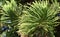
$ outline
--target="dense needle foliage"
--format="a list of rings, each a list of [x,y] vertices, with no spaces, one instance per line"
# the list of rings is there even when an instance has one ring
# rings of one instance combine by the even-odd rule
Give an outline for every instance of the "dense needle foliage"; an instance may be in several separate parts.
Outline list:
[[[54,34],[54,28],[57,24],[56,25],[57,22],[55,21],[59,19],[58,18],[56,15],[58,12],[59,3],[55,2],[52,4],[50,6],[48,1],[37,1],[39,2],[36,1],[34,2],[33,3],[30,8],[29,6],[28,9],[25,11],[24,12],[25,15],[22,15],[20,24],[18,25],[20,25],[19,28],[20,30],[18,31],[22,33],[20,34],[24,34],[29,35],[27,34],[31,35],[29,34],[33,35],[36,31],[36,33],[40,33],[41,37],[47,36],[48,37],[55,37]],[[57,5],[56,6],[56,4],[57,4]]]
[[[1,22],[2,22],[4,26],[8,26],[9,28],[6,34],[7,34],[7,37],[19,37],[14,34],[18,34],[16,32],[18,29],[17,25],[18,27],[17,23],[18,24],[20,19],[19,19],[21,15],[22,9],[21,3],[18,7],[15,1],[13,0],[10,1],[12,2],[6,1],[4,2],[7,2],[3,5],[2,6],[2,13],[3,15],[1,17]],[[2,25],[2,27],[3,27],[3,26]]]
[[[55,15],[59,12],[59,3],[56,0],[53,2],[53,0],[52,0],[52,4],[49,2],[49,0],[42,0],[42,1],[41,0],[35,0],[35,1],[33,0],[33,1],[28,1],[28,0],[26,0],[24,1],[24,0],[4,0],[4,1],[1,1],[2,4],[1,6],[1,9],[0,9],[0,34],[2,34],[3,32],[6,32],[6,34],[7,36],[6,37],[18,37],[18,35],[21,35],[21,34],[28,35],[29,37],[55,37],[55,35],[54,35],[55,32],[54,30],[57,25],[57,23],[60,23],[60,22],[58,22],[56,20],[58,20],[59,19],[58,16]],[[6,28],[3,28],[6,29],[4,31],[2,30],[3,26],[7,26]],[[17,31],[19,34],[17,34]],[[27,6],[29,4],[29,6]],[[3,25],[1,26],[1,25]],[[34,2],[33,1],[34,1]],[[26,4],[25,4],[26,3]],[[30,4],[29,3],[30,3]]]

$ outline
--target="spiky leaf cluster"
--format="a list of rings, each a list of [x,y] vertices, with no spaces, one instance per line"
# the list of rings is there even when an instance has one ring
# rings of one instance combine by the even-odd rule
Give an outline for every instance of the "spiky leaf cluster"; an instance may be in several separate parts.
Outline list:
[[[32,3],[34,4],[30,5],[32,6],[30,7],[25,11],[24,12],[25,14],[21,17],[21,21],[19,25],[20,25],[19,28],[20,29],[19,32],[21,32],[23,34],[33,34],[35,30],[36,31],[40,31],[40,32],[42,36],[40,37],[42,37],[46,34],[45,33],[49,35],[50,37],[54,37],[54,33],[52,32],[54,32],[54,28],[56,24],[56,20],[58,20],[58,17],[55,15],[59,12],[58,11],[59,4],[55,2],[52,4],[50,6],[48,1],[40,1],[42,2],[38,1],[39,2],[36,1]],[[56,4],[58,5],[55,5]]]
[[[12,26],[17,24],[19,17],[21,14],[22,10],[22,6],[20,5],[21,6],[17,6],[16,2],[13,0],[10,1],[12,2],[6,1],[6,3],[2,6],[3,8],[3,13],[4,15],[2,17],[3,22],[5,23],[9,22],[7,23],[11,23]]]

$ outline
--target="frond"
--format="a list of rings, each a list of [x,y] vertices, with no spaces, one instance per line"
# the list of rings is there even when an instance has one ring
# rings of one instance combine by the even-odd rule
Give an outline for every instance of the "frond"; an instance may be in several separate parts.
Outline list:
[[[6,1],[6,2],[3,6],[2,5],[3,9],[4,12],[2,13],[5,14],[1,17],[5,19],[2,19],[4,23],[6,23],[7,23],[9,19],[10,21],[12,26],[17,24],[19,22],[17,21],[21,19],[19,18],[21,15],[22,10],[22,6],[20,5],[21,6],[17,6],[16,2],[13,0],[10,1],[12,2]],[[4,22],[4,21],[5,21],[5,22]]]
[[[33,32],[34,32],[34,29],[35,31],[37,27],[44,28],[42,30],[46,30],[44,32],[46,31],[48,33],[50,29],[48,28],[53,28],[54,24],[55,26],[55,21],[59,19],[58,18],[56,15],[58,12],[58,6],[60,5],[56,6],[55,3],[51,5],[47,4],[50,2],[46,1],[42,1],[40,2],[34,1],[36,2],[32,2],[34,3],[30,6],[32,7],[28,7],[30,8],[26,10],[28,11],[25,11],[26,14],[22,16],[20,25],[22,26],[19,26],[20,31],[19,29],[19,31],[24,32],[22,33],[27,34]],[[53,29],[50,30],[53,31]],[[56,8],[57,6],[57,10]],[[53,36],[52,35],[52,37],[53,37]],[[41,30],[40,30],[40,31],[41,31]]]

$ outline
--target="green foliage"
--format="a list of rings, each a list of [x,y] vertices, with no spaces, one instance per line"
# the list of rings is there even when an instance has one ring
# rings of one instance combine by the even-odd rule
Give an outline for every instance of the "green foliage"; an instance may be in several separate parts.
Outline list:
[[[58,12],[59,3],[56,2],[53,2],[53,4],[49,5],[49,2],[48,1],[39,1],[37,2],[37,1],[33,2],[33,4],[31,5],[31,7],[28,7],[28,9],[26,11],[24,11],[24,15],[22,15],[20,23],[18,25],[21,25],[19,27],[20,30],[18,32],[22,33],[22,34],[25,34],[28,35],[28,34],[31,35],[31,34],[34,34],[34,32],[39,31],[41,35],[41,37],[44,37],[44,35],[48,37],[56,37],[54,36],[54,27],[56,26],[56,20],[58,20],[58,17],[56,15]],[[56,4],[58,4],[56,5]],[[46,34],[46,35],[45,34]]]
[[[22,7],[21,3],[18,7],[15,1],[13,0],[9,1],[11,2],[7,1],[6,2],[2,7],[3,11],[2,14],[3,12],[3,14],[1,18],[2,23],[3,23],[10,28],[11,28],[9,32],[7,31],[6,35],[7,33],[7,37],[17,37],[19,36],[15,36],[14,31],[15,33],[18,29],[17,25],[18,26],[17,24],[20,22],[20,17],[22,13]]]
[[[20,15],[21,15],[22,8],[21,4],[19,8],[19,5],[18,7],[15,1],[13,0],[10,1],[12,2],[6,1],[7,4],[3,5],[3,11],[4,9],[3,15],[4,13],[2,20],[11,20],[11,23],[12,21],[11,26],[12,24],[12,22],[15,26],[15,21],[17,23]],[[5,21],[5,23],[6,23],[6,22]]]
[[[54,34],[54,27],[58,25],[55,23],[59,23],[55,21],[58,20],[58,16],[55,15],[58,13],[59,7],[59,3],[55,1],[51,4],[50,5],[49,1],[42,1],[38,0],[32,3],[33,4],[29,7],[26,7],[24,4],[23,7],[20,3],[18,6],[16,2],[19,2],[19,0],[10,0],[6,1],[8,0],[4,1],[4,4],[2,6],[2,14],[3,14],[0,18],[2,19],[0,21],[6,25],[10,28],[11,28],[9,32],[7,31],[6,35],[7,33],[7,37],[19,37],[14,35],[16,34],[13,32],[16,32],[18,29],[19,26],[19,31],[18,32],[28,35],[31,37],[33,37],[34,34],[41,35],[41,37],[46,37],[44,36],[51,37],[55,37]],[[1,15],[1,14],[0,13],[0,15]],[[41,34],[38,34],[39,33]],[[38,37],[38,36],[37,35],[37,37]]]

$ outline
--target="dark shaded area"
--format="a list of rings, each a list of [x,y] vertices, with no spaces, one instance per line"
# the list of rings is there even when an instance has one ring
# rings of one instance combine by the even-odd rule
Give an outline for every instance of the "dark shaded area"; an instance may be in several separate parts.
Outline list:
[[[55,35],[56,37],[60,37],[60,25],[56,27],[56,31]]]
[[[56,37],[60,37],[60,23],[59,23],[59,25],[55,27],[55,31],[56,31],[55,35]],[[59,13],[56,15],[60,18],[60,12],[59,10]],[[60,21],[60,20],[59,18],[57,21],[57,22],[60,22]]]
[[[56,0],[59,2],[60,4],[60,0]]]
[[[35,0],[21,0],[20,3],[24,5],[24,4],[31,3]]]

